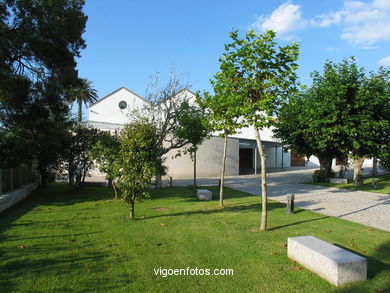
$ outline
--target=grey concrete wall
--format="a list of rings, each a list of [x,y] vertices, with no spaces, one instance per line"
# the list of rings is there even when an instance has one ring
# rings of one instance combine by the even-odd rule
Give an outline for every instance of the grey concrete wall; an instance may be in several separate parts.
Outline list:
[[[32,183],[34,184],[29,184],[21,186],[21,187],[5,193],[1,195],[0,196],[0,213],[27,197],[30,193],[38,187],[38,183]]]
[[[200,146],[197,152],[197,177],[220,177],[223,151],[224,139],[220,137],[211,137]],[[165,165],[168,167],[167,176],[171,176],[174,178],[191,178],[193,175],[193,162],[188,154],[176,158],[172,158],[177,152],[177,150],[173,150],[166,155]],[[229,138],[228,143],[225,176],[234,176],[239,174],[239,140],[235,138]]]
[[[283,152],[283,155],[282,154],[282,149],[281,147],[277,147],[275,151],[275,147],[266,147],[266,154],[268,158],[267,161],[267,167],[269,168],[273,168],[290,167],[291,165],[291,153],[290,151],[286,152]],[[282,164],[282,155],[283,156],[283,166]]]

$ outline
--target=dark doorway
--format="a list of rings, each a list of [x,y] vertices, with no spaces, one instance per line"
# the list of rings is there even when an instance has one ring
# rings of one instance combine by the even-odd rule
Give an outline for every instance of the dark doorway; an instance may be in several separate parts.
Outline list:
[[[253,160],[253,149],[239,149],[239,174],[241,175],[248,174],[252,174],[254,173]]]

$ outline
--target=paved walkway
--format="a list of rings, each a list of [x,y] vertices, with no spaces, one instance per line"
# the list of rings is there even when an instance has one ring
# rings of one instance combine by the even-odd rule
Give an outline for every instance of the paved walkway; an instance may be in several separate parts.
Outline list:
[[[295,205],[302,208],[326,215],[337,217],[369,226],[390,232],[390,195],[359,191],[352,191],[341,189],[315,186],[298,183],[310,181],[314,169],[291,168],[287,171],[270,173],[267,177],[268,181],[268,190],[270,198],[279,202],[286,202],[286,197],[291,193],[295,193]],[[259,175],[245,175],[247,176],[226,177],[226,186],[235,189],[257,195],[261,195]],[[218,178],[199,178],[197,184],[200,185],[214,185],[218,184]],[[174,179],[174,185],[187,185],[192,184],[192,179]]]

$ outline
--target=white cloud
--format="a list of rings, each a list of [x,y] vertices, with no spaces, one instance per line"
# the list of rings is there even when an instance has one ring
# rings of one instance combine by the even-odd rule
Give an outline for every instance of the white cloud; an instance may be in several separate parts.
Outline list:
[[[343,15],[343,11],[339,11],[335,12],[330,12],[316,16],[310,21],[311,25],[315,27],[321,27],[326,28],[324,27],[329,27],[332,25],[341,23]]]
[[[321,27],[329,27],[336,24],[341,25],[342,31],[341,38],[356,46],[366,49],[376,48],[376,44],[381,41],[386,41],[390,40],[390,0],[373,0],[372,3],[368,3],[359,1],[345,1],[343,9],[336,12],[331,12],[317,16],[312,23],[316,26]]]
[[[254,30],[263,32],[268,30],[272,30],[276,32],[279,39],[290,40],[296,39],[297,37],[295,33],[306,28],[309,22],[303,18],[302,15],[301,6],[293,4],[290,0],[286,2],[274,10],[271,15],[267,16],[261,15],[251,26]]]
[[[381,65],[384,66],[390,66],[390,56],[388,56],[383,58],[379,61],[380,66]]]
[[[384,10],[390,11],[390,1],[388,0],[375,0],[373,4],[374,7]]]
[[[343,8],[337,11],[330,11],[316,16],[310,19],[303,16],[301,6],[295,4],[290,0],[277,8],[268,16],[262,15],[250,26],[257,31],[263,32],[269,29],[276,31],[278,38],[286,40],[298,39],[297,34],[302,31],[308,28],[327,28],[336,25],[341,29],[341,33],[340,37],[355,46],[365,49],[370,49],[377,48],[380,41],[390,41],[390,0],[372,0],[369,3],[355,0],[345,0]]]

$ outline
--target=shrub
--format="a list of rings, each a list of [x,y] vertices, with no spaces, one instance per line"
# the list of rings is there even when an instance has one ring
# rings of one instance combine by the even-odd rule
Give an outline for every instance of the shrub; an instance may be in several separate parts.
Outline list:
[[[317,183],[318,182],[324,182],[328,181],[329,177],[327,175],[325,170],[321,170],[315,170],[312,177],[313,182]],[[332,169],[331,173],[331,177],[334,177],[335,175],[335,173]]]

